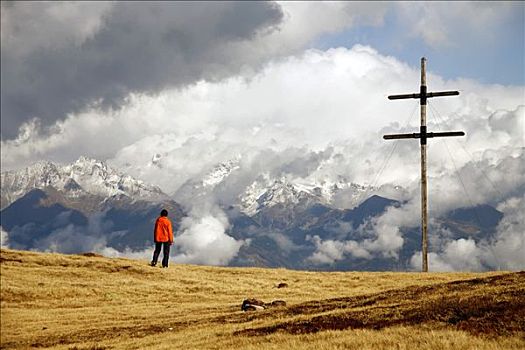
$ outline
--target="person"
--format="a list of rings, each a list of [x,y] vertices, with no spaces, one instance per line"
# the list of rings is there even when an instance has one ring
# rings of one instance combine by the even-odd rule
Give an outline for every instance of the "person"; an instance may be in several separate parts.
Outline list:
[[[151,262],[151,266],[156,266],[158,258],[160,254],[161,248],[163,248],[163,252],[162,267],[167,268],[169,259],[170,247],[173,243],[173,231],[171,222],[168,218],[168,213],[166,209],[162,209],[160,215],[157,219],[155,223],[154,230],[154,235],[155,249],[153,254],[153,258]]]

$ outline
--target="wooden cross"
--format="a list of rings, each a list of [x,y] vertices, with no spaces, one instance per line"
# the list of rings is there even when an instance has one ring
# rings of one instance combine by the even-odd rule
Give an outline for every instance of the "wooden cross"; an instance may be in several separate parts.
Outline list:
[[[427,185],[426,162],[426,150],[427,138],[455,136],[463,136],[466,134],[462,131],[442,132],[427,132],[426,119],[426,110],[427,98],[459,95],[459,91],[427,92],[426,79],[426,71],[425,64],[426,59],[421,57],[421,81],[420,92],[411,94],[395,95],[387,96],[391,100],[415,98],[420,100],[420,133],[394,134],[384,135],[383,138],[387,140],[392,139],[396,139],[419,138],[421,149],[421,193],[422,239],[422,272],[428,272],[428,263],[427,222],[428,218],[427,207]]]

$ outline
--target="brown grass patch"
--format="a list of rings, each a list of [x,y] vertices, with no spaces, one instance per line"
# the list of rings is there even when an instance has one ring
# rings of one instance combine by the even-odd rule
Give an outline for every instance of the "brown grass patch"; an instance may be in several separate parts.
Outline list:
[[[339,298],[296,305],[287,309],[281,316],[321,314],[337,310],[335,314],[325,314],[298,321],[289,321],[266,327],[252,328],[239,331],[235,334],[253,336],[270,334],[276,332],[284,332],[292,334],[313,333],[328,330],[359,329],[372,329],[377,330],[398,325],[411,326],[437,322],[475,335],[500,336],[525,333],[525,271],[503,275],[420,287],[411,287],[363,296],[347,298]],[[251,319],[257,319],[256,315]]]

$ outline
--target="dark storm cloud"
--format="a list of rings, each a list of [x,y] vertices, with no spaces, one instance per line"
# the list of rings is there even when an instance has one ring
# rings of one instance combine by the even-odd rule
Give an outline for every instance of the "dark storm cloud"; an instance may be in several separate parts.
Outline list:
[[[235,72],[245,64],[254,63],[254,55],[250,56],[249,45],[238,45],[276,28],[283,16],[279,5],[267,2],[168,2],[150,3],[118,2],[114,3],[2,3],[1,99],[1,125],[2,139],[14,138],[21,124],[36,117],[40,119],[43,126],[50,126],[57,120],[92,103],[118,107],[129,92],[157,92],[163,88],[180,86],[202,79],[219,79]]]

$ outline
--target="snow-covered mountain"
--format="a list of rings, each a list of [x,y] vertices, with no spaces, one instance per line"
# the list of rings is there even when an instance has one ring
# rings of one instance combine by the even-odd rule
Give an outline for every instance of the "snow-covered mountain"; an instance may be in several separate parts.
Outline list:
[[[240,168],[239,163],[240,158],[235,158],[218,164],[210,170],[202,175],[187,181],[177,190],[174,196],[177,200],[183,203],[187,203],[206,196],[213,192],[233,173]]]
[[[4,208],[33,189],[43,189],[51,187],[69,198],[76,198],[86,195],[92,195],[106,198],[123,195],[134,199],[151,201],[160,200],[167,197],[160,188],[145,183],[108,166],[105,162],[85,157],[81,157],[71,164],[62,165],[47,161],[41,161],[23,169],[1,173],[1,207]]]
[[[353,183],[342,176],[331,178],[325,175],[317,177],[313,175],[306,178],[291,178],[287,176],[273,176],[267,172],[254,176],[249,169],[244,169],[239,157],[218,164],[207,172],[184,183],[176,192],[174,196],[179,202],[186,203],[196,202],[200,198],[206,198],[211,195],[215,198],[228,198],[228,202],[219,204],[236,207],[244,214],[252,217],[265,208],[271,208],[278,204],[288,207],[307,201],[313,204],[321,204],[328,207],[339,208],[350,208],[356,206],[359,202],[365,200],[364,195],[373,191],[373,189]],[[236,197],[230,197],[233,192],[239,193]],[[344,196],[344,202],[340,198]],[[226,196],[223,192],[227,192]]]
[[[202,187],[213,187],[220,183],[235,170],[239,169],[239,159],[233,159],[226,162],[221,163],[208,173],[206,175],[202,180]]]
[[[263,208],[269,208],[278,204],[285,205],[295,205],[307,198],[312,202],[335,208],[340,208],[338,197],[343,194],[347,196],[346,207],[353,207],[363,200],[365,192],[372,190],[363,186],[347,181],[342,177],[338,177],[335,181],[327,178],[320,181],[316,179],[288,179],[284,177],[277,179],[273,179],[267,174],[261,176],[250,185],[246,189],[239,198],[239,203],[241,211],[249,216],[254,216]]]

